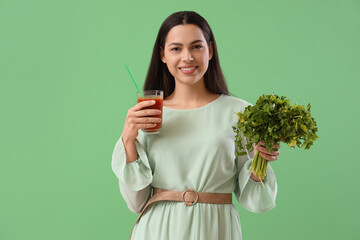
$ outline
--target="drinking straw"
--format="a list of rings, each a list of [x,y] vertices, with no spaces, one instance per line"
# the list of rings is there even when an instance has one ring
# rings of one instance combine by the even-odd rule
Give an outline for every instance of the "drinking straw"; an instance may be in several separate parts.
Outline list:
[[[140,94],[142,95],[142,92],[139,87],[131,71],[127,65],[125,63],[125,67],[131,78],[135,86]]]

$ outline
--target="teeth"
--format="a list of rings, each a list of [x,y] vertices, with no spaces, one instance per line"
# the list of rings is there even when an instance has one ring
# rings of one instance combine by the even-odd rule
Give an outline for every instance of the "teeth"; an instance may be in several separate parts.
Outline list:
[[[180,68],[183,70],[188,71],[193,70],[197,67],[192,67],[194,68]]]

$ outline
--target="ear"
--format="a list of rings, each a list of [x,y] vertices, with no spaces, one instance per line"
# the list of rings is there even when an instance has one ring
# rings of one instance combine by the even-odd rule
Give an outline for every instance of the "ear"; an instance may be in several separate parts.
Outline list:
[[[164,55],[164,49],[163,51],[162,47],[160,47],[160,53],[161,59],[163,63],[166,63],[166,59]]]
[[[213,56],[213,42],[211,41],[209,45],[209,60],[211,60]]]

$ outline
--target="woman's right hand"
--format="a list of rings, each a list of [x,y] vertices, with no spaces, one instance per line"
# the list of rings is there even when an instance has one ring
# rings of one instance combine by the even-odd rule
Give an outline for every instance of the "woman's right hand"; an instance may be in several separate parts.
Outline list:
[[[143,101],[137,104],[133,107],[129,109],[125,122],[122,134],[123,141],[135,141],[138,134],[138,130],[141,129],[152,128],[156,126],[162,119],[153,116],[161,113],[161,111],[156,109],[143,109],[143,108],[151,106],[155,104],[155,100],[150,100],[148,101]]]

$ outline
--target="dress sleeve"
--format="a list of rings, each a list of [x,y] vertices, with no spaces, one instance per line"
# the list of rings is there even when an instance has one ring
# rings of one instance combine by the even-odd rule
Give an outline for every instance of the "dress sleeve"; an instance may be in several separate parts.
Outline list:
[[[139,131],[139,135],[135,141],[137,151],[138,155],[138,159],[131,163],[126,163],[126,155],[124,145],[121,137],[116,143],[112,156],[112,169],[118,179],[121,194],[125,201],[129,209],[135,213],[139,213],[143,208],[150,197],[151,191],[152,173],[145,150],[145,142],[141,137],[141,131]]]
[[[250,167],[254,156],[254,151],[250,152],[247,152],[247,154],[236,157],[236,162],[238,178],[236,180],[235,188],[234,192],[237,200],[240,204],[250,212],[259,213],[266,212],[272,209],[276,206],[275,202],[277,193],[277,181],[274,173],[269,163],[266,171],[266,175],[263,182],[265,189],[262,185],[261,182],[257,182],[251,179]]]

